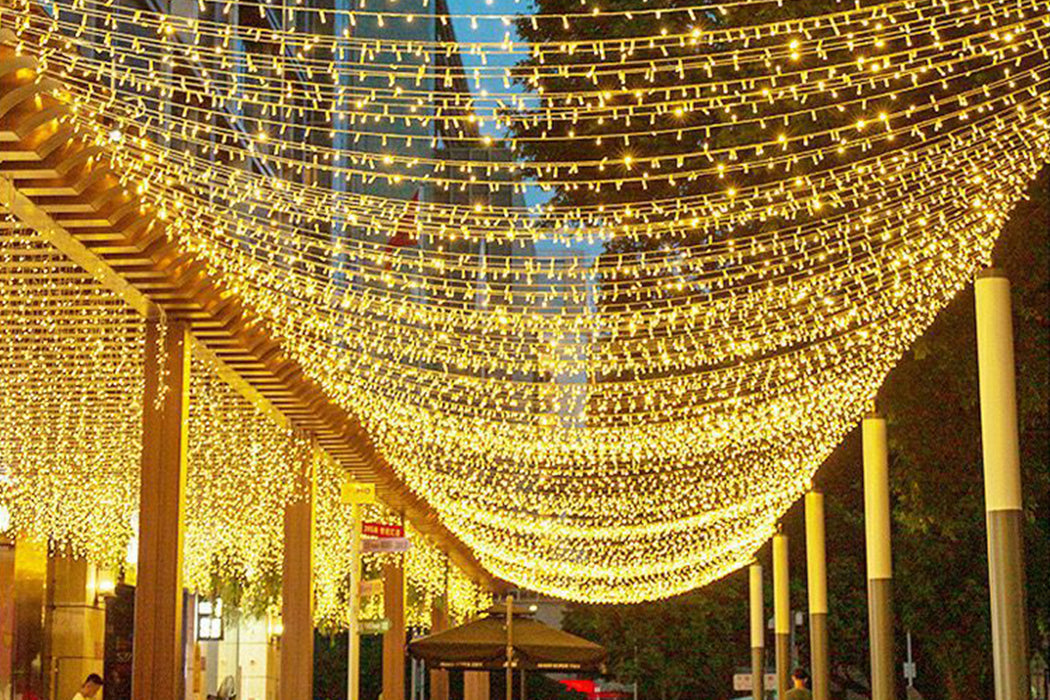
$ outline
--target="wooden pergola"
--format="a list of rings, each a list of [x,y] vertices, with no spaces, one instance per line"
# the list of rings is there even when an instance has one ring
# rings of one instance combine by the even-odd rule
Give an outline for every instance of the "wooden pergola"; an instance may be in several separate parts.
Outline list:
[[[160,319],[181,329],[173,347],[190,341],[213,361],[224,379],[279,424],[305,431],[345,472],[348,478],[375,484],[378,497],[389,508],[402,514],[417,530],[446,552],[452,564],[489,589],[501,585],[479,563],[470,550],[438,520],[427,504],[404,485],[374,445],[359,419],[334,402],[288,353],[270,331],[266,320],[249,308],[223,280],[208,271],[207,264],[168,235],[168,224],[148,202],[124,185],[102,146],[87,142],[74,128],[70,107],[58,99],[63,86],[44,73],[34,58],[17,52],[12,34],[0,29],[0,208],[83,270],[147,320],[147,347]],[[175,564],[159,559],[161,585],[139,581],[146,607],[172,610],[147,622],[142,632],[154,657],[141,664],[149,688],[136,690],[136,696],[168,697],[176,656],[153,653],[153,647],[162,648],[179,609],[172,594],[181,562],[178,547],[167,543]],[[281,666],[312,668],[312,640],[309,572],[312,560],[291,543],[301,541],[302,525],[288,526],[289,508],[286,517],[286,566],[299,571],[297,577],[285,580],[287,657]],[[173,459],[151,442],[170,440],[171,418],[152,416],[150,407],[145,408],[142,511],[148,510],[147,495],[179,489],[177,483],[146,465]],[[179,520],[179,505],[161,504],[154,518]],[[311,507],[294,516],[305,522],[309,539]],[[150,396],[150,356],[146,354],[146,396]],[[169,372],[152,358],[155,377]],[[300,692],[296,687],[285,687],[289,697]]]
[[[147,319],[163,313],[170,319],[186,322],[194,339],[220,362],[226,380],[279,421],[312,433],[321,447],[354,479],[375,483],[380,499],[447,551],[455,564],[479,581],[491,583],[493,578],[480,566],[473,554],[438,521],[425,502],[406,488],[376,448],[358,419],[334,403],[273,338],[264,319],[254,313],[219,279],[207,271],[205,263],[167,236],[167,225],[146,202],[121,184],[99,146],[83,142],[67,119],[69,108],[51,96],[56,82],[40,73],[34,58],[18,54],[6,43],[0,47],[0,205],[120,296]]]

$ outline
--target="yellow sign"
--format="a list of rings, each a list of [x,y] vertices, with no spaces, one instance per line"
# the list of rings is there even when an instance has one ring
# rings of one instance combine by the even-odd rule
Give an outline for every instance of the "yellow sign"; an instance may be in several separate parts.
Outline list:
[[[344,504],[372,504],[376,503],[376,497],[375,484],[358,482],[344,481],[341,485],[341,502]]]

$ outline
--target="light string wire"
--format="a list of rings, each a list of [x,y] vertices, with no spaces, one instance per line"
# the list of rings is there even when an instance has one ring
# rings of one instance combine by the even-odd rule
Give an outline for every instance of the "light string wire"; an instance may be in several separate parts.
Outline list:
[[[711,581],[746,563],[830,452],[864,414],[886,374],[942,308],[989,261],[998,231],[1029,180],[1048,160],[1050,4],[1040,1],[818,3],[790,7],[751,1],[704,6],[623,1],[560,14],[553,0],[536,1],[536,15],[454,16],[439,4],[411,8],[375,0],[358,14],[303,4],[266,11],[257,3],[201,3],[189,17],[77,0],[31,15],[0,15],[19,37],[19,50],[38,56],[74,112],[68,125],[106,151],[109,165],[176,237],[258,312],[310,377],[361,422],[401,479],[493,574],[534,590],[580,601],[629,602],[665,597]],[[327,567],[322,619],[337,621],[348,595],[338,562]],[[504,24],[503,41],[467,36],[486,22]],[[433,601],[439,589],[426,577],[409,598]],[[334,548],[347,534],[331,527]]]

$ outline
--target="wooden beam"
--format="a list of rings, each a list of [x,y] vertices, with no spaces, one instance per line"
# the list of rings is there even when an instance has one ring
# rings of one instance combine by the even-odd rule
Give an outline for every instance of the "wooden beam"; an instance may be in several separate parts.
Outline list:
[[[97,279],[101,283],[116,294],[134,309],[147,318],[154,318],[157,314],[157,308],[149,298],[124,279],[85,245],[17,189],[12,181],[7,177],[0,175],[0,202],[9,212]]]

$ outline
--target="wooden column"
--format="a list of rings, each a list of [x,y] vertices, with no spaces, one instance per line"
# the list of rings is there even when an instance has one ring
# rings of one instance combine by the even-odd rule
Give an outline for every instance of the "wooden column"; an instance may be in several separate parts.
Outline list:
[[[390,622],[390,627],[383,637],[383,700],[405,700],[405,647],[406,633],[404,611],[404,574],[402,566],[398,564],[388,564],[383,567],[384,593],[384,615]]]
[[[315,469],[317,454],[316,447],[303,465],[298,477],[301,497],[285,506],[284,519],[284,554],[282,574],[282,621],[283,629],[281,643],[279,694],[280,699],[313,698],[314,606],[313,573],[314,520],[315,512]]]
[[[15,614],[15,543],[0,536],[0,700],[12,700],[13,690]],[[448,700],[447,695],[440,700]]]
[[[177,700],[183,697],[182,650],[182,556],[190,366],[190,344],[187,326],[182,322],[151,319],[146,322],[145,357],[145,389],[143,399],[143,440],[140,494],[138,566],[135,602],[132,689],[132,700]]]
[[[490,700],[490,676],[488,671],[464,671],[464,700]]]
[[[430,670],[430,700],[450,700],[450,691],[449,672],[445,670]],[[435,605],[431,611],[431,635],[449,629],[449,620],[447,608]]]

